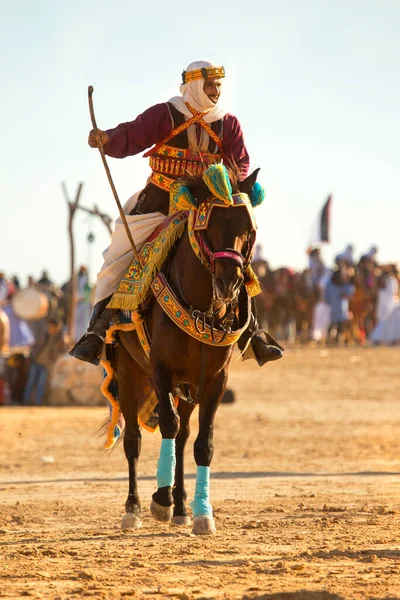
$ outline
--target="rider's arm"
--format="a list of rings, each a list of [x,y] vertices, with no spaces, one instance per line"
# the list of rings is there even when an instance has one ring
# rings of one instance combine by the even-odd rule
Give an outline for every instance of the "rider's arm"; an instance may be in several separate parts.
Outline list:
[[[120,124],[116,128],[107,130],[108,140],[104,147],[105,154],[115,158],[124,158],[141,152],[167,137],[171,130],[172,124],[168,104],[164,103],[151,107],[137,117],[134,121]]]
[[[236,166],[239,170],[240,174],[239,178],[242,180],[247,177],[249,171],[250,161],[249,156],[244,141],[242,129],[238,120],[234,115],[227,114],[224,119],[223,148],[223,160],[226,166]]]

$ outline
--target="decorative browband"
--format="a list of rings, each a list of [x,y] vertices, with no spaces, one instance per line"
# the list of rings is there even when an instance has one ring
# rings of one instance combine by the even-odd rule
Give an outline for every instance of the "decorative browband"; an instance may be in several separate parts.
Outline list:
[[[247,328],[250,314],[243,328],[228,333],[214,329],[212,332],[210,326],[205,323],[204,331],[199,331],[196,325],[194,316],[180,304],[171,287],[162,273],[159,273],[153,281],[151,288],[153,293],[162,309],[177,326],[187,334],[199,341],[209,345],[218,346],[230,346],[237,342],[245,329]]]
[[[202,79],[223,78],[225,77],[225,71],[224,67],[212,67],[210,68],[204,68],[196,70],[188,71],[183,71],[182,75],[182,79],[183,85],[191,81]]]

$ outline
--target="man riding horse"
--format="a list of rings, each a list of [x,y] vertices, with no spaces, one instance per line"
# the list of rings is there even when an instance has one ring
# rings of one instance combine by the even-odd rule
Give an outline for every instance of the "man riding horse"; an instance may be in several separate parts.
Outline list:
[[[225,76],[224,68],[205,61],[199,61],[190,64],[182,74],[181,96],[173,97],[169,101],[151,107],[131,122],[121,124],[113,129],[97,132],[106,155],[116,158],[123,158],[137,154],[153,146],[144,156],[150,156],[151,174],[144,189],[127,202],[124,208],[128,220],[133,218],[136,225],[147,220],[150,227],[152,215],[168,215],[170,186],[177,179],[187,174],[200,175],[212,164],[221,162],[237,171],[239,180],[243,180],[249,172],[249,158],[238,119],[224,110],[220,103],[222,80]],[[115,311],[107,306],[120,280],[129,266],[132,256],[128,249],[118,250],[118,220],[111,244],[104,254],[105,262],[99,275],[96,290],[96,301],[87,332],[69,353],[81,360],[97,364],[103,348],[105,335]],[[253,314],[249,326],[240,339],[238,345],[243,351],[249,344],[259,365],[282,358],[282,350],[271,342],[270,336],[260,331],[256,318]],[[96,148],[98,143],[96,132],[91,130],[88,141],[90,147]],[[138,245],[146,240],[138,240],[133,229],[132,234]]]

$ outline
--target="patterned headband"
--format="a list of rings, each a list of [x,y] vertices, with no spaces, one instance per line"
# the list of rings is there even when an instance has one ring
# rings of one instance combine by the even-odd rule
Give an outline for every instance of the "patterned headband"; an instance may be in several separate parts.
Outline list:
[[[188,71],[183,71],[182,76],[182,83],[185,84],[191,81],[202,79],[215,78],[225,78],[225,71],[224,67],[218,67],[204,68],[196,70]]]

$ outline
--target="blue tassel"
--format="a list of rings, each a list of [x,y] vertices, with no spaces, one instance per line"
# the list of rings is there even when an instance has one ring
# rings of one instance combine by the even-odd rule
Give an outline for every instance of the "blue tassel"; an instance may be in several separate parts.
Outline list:
[[[250,200],[253,207],[259,206],[264,200],[265,198],[265,189],[260,183],[256,182],[253,187],[250,196]]]

